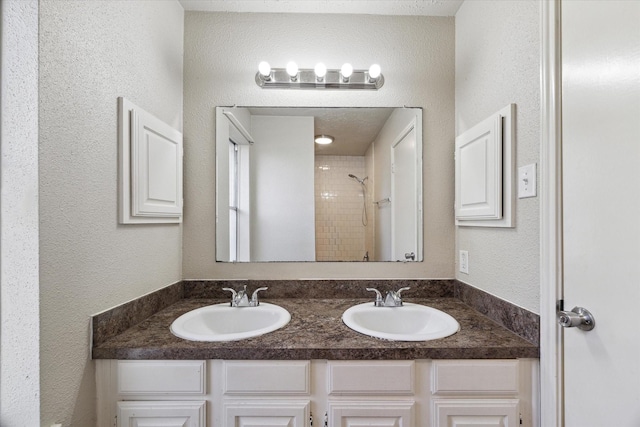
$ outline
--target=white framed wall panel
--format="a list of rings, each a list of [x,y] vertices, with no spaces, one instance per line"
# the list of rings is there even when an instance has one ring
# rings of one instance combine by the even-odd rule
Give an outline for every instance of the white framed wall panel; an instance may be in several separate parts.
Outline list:
[[[494,115],[480,123],[456,138],[455,145],[456,203],[456,220],[479,219],[500,219],[502,215],[502,196],[501,192],[502,174],[500,167],[502,160],[502,118],[498,115]]]
[[[201,401],[192,402],[188,401],[179,402],[167,401],[122,401],[117,403],[117,427],[206,427],[205,417],[206,413],[206,401]]]
[[[456,138],[455,147],[455,218],[457,226],[502,227],[514,227],[515,213],[515,104],[510,104]]]
[[[118,100],[119,152],[119,177],[120,205],[119,214],[121,223],[181,223],[183,199],[182,192],[183,157],[182,134],[121,96]]]

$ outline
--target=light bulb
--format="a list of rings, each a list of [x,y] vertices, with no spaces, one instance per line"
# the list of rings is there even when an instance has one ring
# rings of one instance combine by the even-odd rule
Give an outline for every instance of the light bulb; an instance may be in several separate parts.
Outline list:
[[[292,61],[286,65],[286,71],[291,78],[293,79],[297,76],[298,72],[298,67],[296,63]]]
[[[381,73],[381,69],[379,65],[378,64],[374,64],[372,65],[371,65],[368,72],[369,74],[370,79],[374,80],[378,79]]]
[[[327,70],[326,66],[322,63],[317,63],[314,70],[318,81],[322,81],[324,78],[326,74]]]
[[[342,65],[341,69],[341,73],[342,77],[346,80],[348,80],[350,76],[351,76],[353,72],[353,68],[351,64],[347,63],[346,63]]]
[[[269,76],[271,72],[271,68],[268,62],[264,61],[261,61],[258,66],[258,70],[261,75],[265,77]]]

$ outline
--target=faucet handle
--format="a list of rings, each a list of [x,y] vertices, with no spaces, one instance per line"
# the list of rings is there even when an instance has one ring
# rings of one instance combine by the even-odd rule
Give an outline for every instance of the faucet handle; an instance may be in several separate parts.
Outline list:
[[[382,305],[383,301],[382,295],[380,291],[374,288],[366,288],[367,291],[372,291],[376,293],[375,307],[376,306],[378,306]]]
[[[406,291],[404,290],[408,290],[411,288],[409,287],[405,287],[398,289],[396,292],[397,297],[400,298],[401,294],[401,292]]]
[[[259,287],[261,288],[257,288],[252,294],[251,301],[252,305],[257,306],[259,305],[258,294],[259,291],[267,290],[269,288],[267,287]]]
[[[388,304],[386,299],[385,301],[385,305],[386,303],[387,305],[391,304],[396,307],[404,305],[401,296],[401,292],[402,292],[411,288],[409,287],[403,287],[394,292],[394,291],[389,292],[387,295],[388,300]]]
[[[235,301],[236,301],[237,293],[234,289],[226,287],[222,288],[223,291],[229,291],[232,293],[231,302],[232,307]]]

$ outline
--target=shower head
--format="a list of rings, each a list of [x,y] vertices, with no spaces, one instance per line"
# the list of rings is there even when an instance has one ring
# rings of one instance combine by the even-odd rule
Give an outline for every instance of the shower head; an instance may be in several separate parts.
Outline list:
[[[368,177],[362,178],[364,179],[359,179],[358,177],[353,174],[348,174],[349,177],[354,179],[358,181],[360,184],[364,185],[364,181],[368,179]]]

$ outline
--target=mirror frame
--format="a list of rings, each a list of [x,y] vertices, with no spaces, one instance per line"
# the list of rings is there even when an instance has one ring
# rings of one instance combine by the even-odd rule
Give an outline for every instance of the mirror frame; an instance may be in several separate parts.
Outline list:
[[[228,151],[229,138],[235,133],[235,140],[240,141],[240,146],[247,149],[255,139],[246,128],[251,128],[250,124],[243,129],[233,124],[233,119],[224,115],[223,110],[233,110],[233,115],[243,123],[250,123],[251,117],[246,115],[243,109],[266,109],[273,108],[281,110],[307,110],[316,108],[326,110],[343,110],[352,109],[365,110],[369,107],[273,107],[263,106],[235,107],[216,107],[216,124],[215,128],[216,140],[216,227],[216,263],[262,263],[283,262],[287,263],[310,262],[324,263],[329,262],[363,262],[354,260],[317,260],[316,250],[314,246],[314,259],[304,260],[279,259],[269,260],[250,260],[248,254],[244,261],[221,259],[220,252],[229,249],[228,243],[221,246],[221,239],[228,239],[229,233],[220,233],[221,226],[229,226],[219,222],[223,216],[220,208],[230,209],[228,204],[218,203],[220,196],[228,198],[228,186],[226,191],[221,191],[221,183],[228,179],[228,160],[221,161],[219,151],[223,144]],[[410,120],[405,120],[405,125],[393,140],[393,144],[397,144],[402,138],[401,134],[406,134],[415,128],[417,135],[415,139],[416,165],[415,189],[416,199],[416,226],[415,230],[416,250],[415,259],[405,261],[424,262],[424,243],[423,239],[424,227],[423,183],[424,177],[423,167],[424,139],[422,124],[423,107],[410,108],[406,107],[371,107],[375,108],[385,108],[403,112],[412,111],[412,121],[407,125]],[[374,208],[378,204],[390,199],[390,197],[382,197],[372,194],[373,200],[369,200],[367,205]],[[404,261],[388,259],[381,261],[370,261],[378,263]],[[315,156],[325,154],[316,150]],[[249,235],[241,237],[249,240]],[[224,123],[230,126],[220,126]],[[374,144],[377,138],[369,144]],[[247,198],[244,203],[250,203]],[[315,228],[313,232],[315,240]]]

